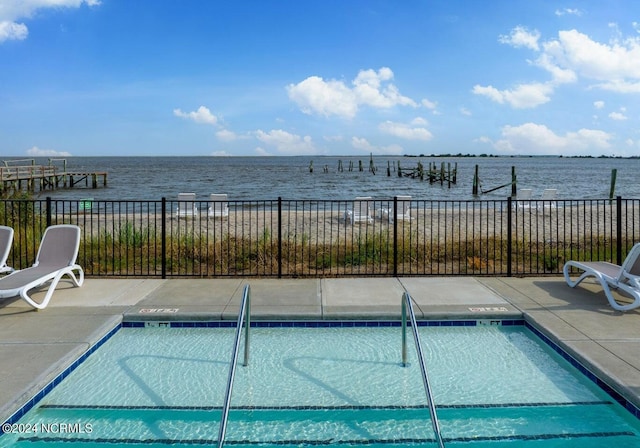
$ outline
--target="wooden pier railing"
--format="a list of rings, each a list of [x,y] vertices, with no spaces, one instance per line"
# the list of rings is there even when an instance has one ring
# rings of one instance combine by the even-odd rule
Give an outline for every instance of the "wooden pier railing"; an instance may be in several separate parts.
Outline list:
[[[101,178],[103,187],[107,186],[107,172],[79,172],[67,171],[66,168],[52,165],[25,165],[23,166],[0,166],[0,192],[15,191],[19,191],[26,190],[30,192],[61,188],[72,188],[84,182],[85,187],[98,188],[99,184],[99,178]]]

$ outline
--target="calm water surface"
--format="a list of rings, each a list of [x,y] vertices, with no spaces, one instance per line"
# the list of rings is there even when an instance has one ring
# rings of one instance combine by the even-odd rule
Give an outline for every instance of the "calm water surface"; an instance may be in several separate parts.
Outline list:
[[[408,195],[421,200],[472,200],[472,186],[474,167],[478,164],[482,189],[486,191],[511,182],[511,168],[515,166],[518,188],[532,188],[537,199],[545,188],[556,188],[561,199],[605,198],[609,196],[611,169],[618,169],[615,194],[628,198],[640,198],[640,182],[636,179],[640,168],[640,159],[583,159],[548,157],[455,158],[415,157],[373,157],[377,170],[375,175],[369,172],[369,157],[339,157],[297,156],[293,157],[71,157],[67,159],[67,171],[108,172],[108,187],[63,189],[43,192],[39,196],[50,196],[57,199],[79,199],[91,197],[97,200],[158,200],[163,197],[174,200],[179,192],[196,192],[198,200],[207,200],[209,193],[227,193],[230,200],[309,199],[333,199],[348,200],[358,196],[371,196],[375,198],[390,198],[396,195]],[[416,168],[419,160],[426,166],[431,162],[439,167],[442,162],[458,167],[457,184],[450,187],[398,176],[395,168],[399,162],[404,171]],[[480,199],[505,199],[510,193],[510,186],[481,196]],[[36,159],[37,164],[48,165],[48,159]],[[314,174],[309,173],[309,164],[313,160]],[[387,164],[391,163],[391,177],[387,176]],[[344,171],[338,171],[339,160],[343,163]],[[358,170],[360,160],[364,167],[363,173]],[[354,171],[348,171],[350,161],[354,166]]]

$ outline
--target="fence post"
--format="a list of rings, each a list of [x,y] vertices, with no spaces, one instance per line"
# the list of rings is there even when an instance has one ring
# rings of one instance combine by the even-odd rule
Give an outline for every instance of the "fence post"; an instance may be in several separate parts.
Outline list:
[[[622,266],[622,197],[617,195],[616,200],[616,252],[617,252],[616,256],[617,264]]]
[[[508,214],[507,219],[507,277],[512,277],[512,205],[512,198],[510,195],[507,199],[507,210]]]
[[[397,196],[394,196],[393,203],[393,238],[393,276],[397,278],[398,270],[398,221],[397,217],[398,205],[398,200]]]
[[[282,233],[282,198],[278,197],[277,207],[278,205],[277,214],[277,220],[278,228],[277,233],[278,243],[277,256],[278,274],[278,278],[282,278],[282,237],[281,239]]]
[[[52,225],[52,198],[50,197],[46,197],[46,224],[48,228]]]
[[[166,198],[162,196],[161,205],[161,278],[166,280],[166,266],[167,262],[166,251]]]

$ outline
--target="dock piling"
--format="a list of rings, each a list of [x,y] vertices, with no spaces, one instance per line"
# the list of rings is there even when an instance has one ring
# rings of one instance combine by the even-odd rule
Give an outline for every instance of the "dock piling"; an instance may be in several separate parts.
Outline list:
[[[478,196],[479,180],[479,165],[476,164],[474,173],[472,189],[472,195],[477,196]]]

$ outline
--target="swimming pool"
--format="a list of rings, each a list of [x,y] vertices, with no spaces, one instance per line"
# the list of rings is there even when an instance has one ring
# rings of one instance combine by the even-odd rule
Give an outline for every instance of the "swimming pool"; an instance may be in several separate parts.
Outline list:
[[[408,367],[401,365],[401,330],[396,322],[254,322],[251,332],[251,355],[249,365],[237,367],[226,438],[226,445],[377,446],[436,445],[415,350],[409,350]],[[127,323],[46,395],[0,439],[0,446],[51,446],[101,442],[110,445],[216,444],[233,340],[235,332],[234,322],[189,323],[171,322],[148,328],[142,323]],[[522,321],[501,321],[502,325],[485,325],[483,321],[422,322],[419,329],[445,446],[640,446],[640,426],[637,419],[539,339]]]

